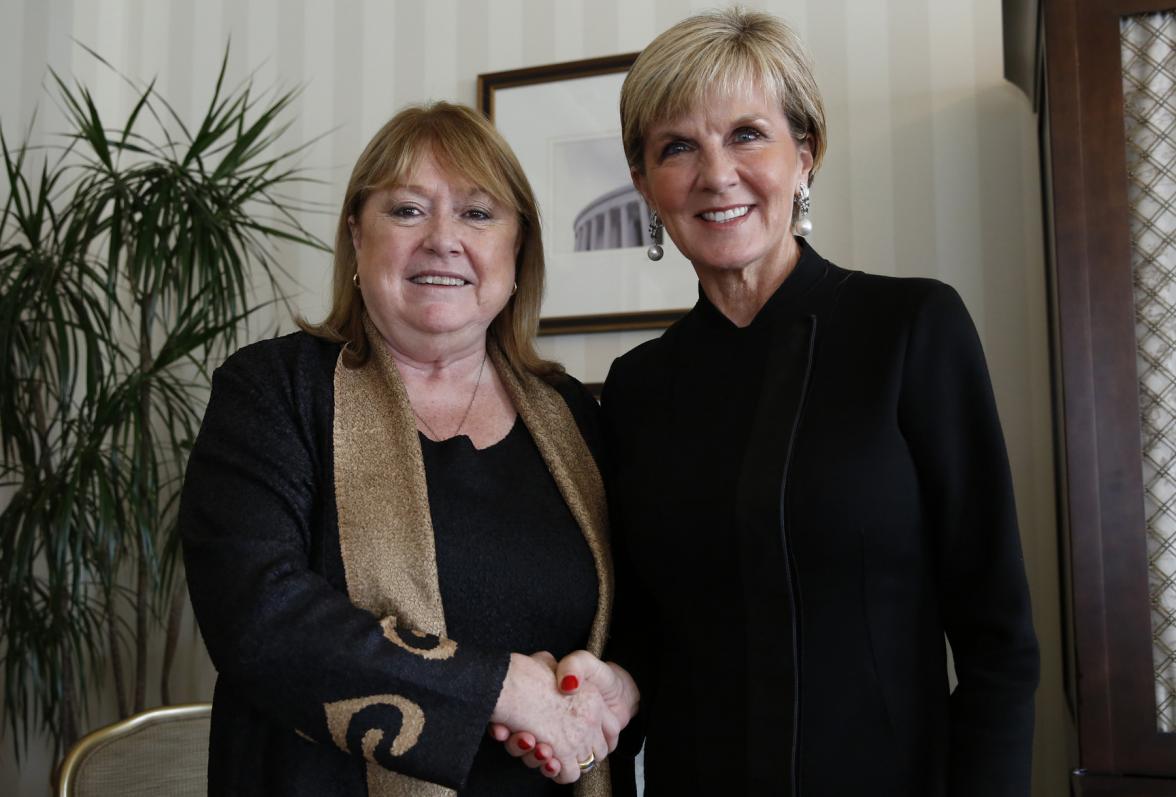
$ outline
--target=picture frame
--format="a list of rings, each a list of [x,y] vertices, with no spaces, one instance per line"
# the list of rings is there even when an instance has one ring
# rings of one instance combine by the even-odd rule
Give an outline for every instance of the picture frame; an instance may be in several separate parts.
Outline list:
[[[632,185],[621,142],[618,108],[621,83],[638,53],[625,54],[481,74],[477,78],[478,106],[511,145],[532,185],[540,211],[547,269],[547,282],[539,335],[663,329],[682,316],[697,301],[697,282],[692,268],[667,238],[663,241],[664,257],[656,262],[648,260],[648,207]]]

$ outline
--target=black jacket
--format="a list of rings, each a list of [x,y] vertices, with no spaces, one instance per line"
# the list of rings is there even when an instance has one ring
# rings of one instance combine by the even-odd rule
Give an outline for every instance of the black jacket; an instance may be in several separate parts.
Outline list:
[[[218,795],[368,795],[366,730],[371,726],[391,737],[409,722],[381,704],[359,710],[347,728],[346,753],[332,736],[328,708],[342,701],[390,693],[406,696],[424,709],[427,718],[416,745],[397,757],[375,758],[389,770],[453,788],[461,787],[481,742],[509,663],[509,650],[478,649],[457,639],[456,654],[434,660],[410,653],[438,647],[441,641],[431,634],[400,632],[394,645],[379,617],[352,602],[341,548],[333,431],[336,407],[333,380],[341,347],[300,333],[244,347],[215,372],[210,403],[188,465],[179,516],[190,594],[203,637],[219,674],[213,704],[208,793]],[[557,389],[594,455],[597,451],[596,407],[581,385],[568,377]],[[468,562],[470,568],[494,567],[494,561]],[[419,450],[395,452],[402,458],[420,457]]]
[[[643,694],[640,728],[646,732],[647,795],[705,793],[723,779],[733,792],[839,797],[854,795],[1015,797],[1028,794],[1038,661],[1007,458],[980,342],[956,291],[934,280],[885,278],[839,269],[805,246],[797,267],[757,318],[764,357],[734,381],[748,380],[755,395],[744,420],[733,419],[735,452],[697,448],[703,424],[723,423],[724,398],[744,386],[710,376],[723,370],[722,351],[709,345],[727,322],[705,298],[662,336],[615,361],[603,397],[617,580],[613,653],[634,671]],[[699,529],[683,506],[713,498],[735,508],[720,527]],[[736,472],[719,488],[692,480],[690,472],[730,453]],[[949,694],[944,636],[950,641],[960,685]]]

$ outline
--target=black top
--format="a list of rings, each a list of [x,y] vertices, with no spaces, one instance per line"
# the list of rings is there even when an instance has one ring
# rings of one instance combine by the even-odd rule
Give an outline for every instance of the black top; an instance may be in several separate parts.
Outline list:
[[[636,733],[645,732],[646,797],[692,793],[772,794],[817,797],[864,794],[915,797],[1028,795],[1037,658],[1007,459],[979,341],[958,294],[934,280],[885,278],[840,270],[804,244],[797,267],[747,328],[736,328],[705,298],[658,340],[644,344],[613,363],[603,397],[617,588],[611,653],[632,670],[643,695]],[[948,696],[944,634],[951,640],[960,686]]]
[[[506,438],[484,449],[476,449],[465,435],[437,442],[420,435],[437,553],[438,577],[450,637],[480,646],[523,652],[546,650],[558,658],[585,646],[597,603],[597,578],[589,549],[525,425],[518,418]],[[533,797],[571,792],[506,754],[503,745],[486,736],[478,751],[461,797]],[[485,562],[487,567],[470,567],[470,562]]]

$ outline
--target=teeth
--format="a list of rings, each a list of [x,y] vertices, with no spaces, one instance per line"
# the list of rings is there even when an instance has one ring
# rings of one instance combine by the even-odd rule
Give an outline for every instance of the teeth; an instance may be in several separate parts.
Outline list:
[[[705,212],[701,214],[702,218],[709,221],[716,222],[725,222],[746,215],[750,209],[747,205],[741,207],[715,212]]]
[[[468,283],[460,278],[434,275],[423,275],[414,277],[410,281],[416,284],[449,286],[462,286]]]

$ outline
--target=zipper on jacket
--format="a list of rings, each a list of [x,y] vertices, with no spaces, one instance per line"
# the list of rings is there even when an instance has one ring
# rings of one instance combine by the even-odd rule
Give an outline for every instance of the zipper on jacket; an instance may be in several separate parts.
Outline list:
[[[785,509],[788,477],[797,435],[806,403],[815,347],[817,319],[815,315],[811,315],[807,356],[801,387],[800,400],[790,431],[781,481],[779,509],[779,524],[786,565],[786,585],[790,600],[792,639],[794,709],[792,719],[791,762],[792,797],[801,797],[799,768],[801,699],[800,680],[800,636],[799,585],[795,576],[794,563],[785,523]]]

